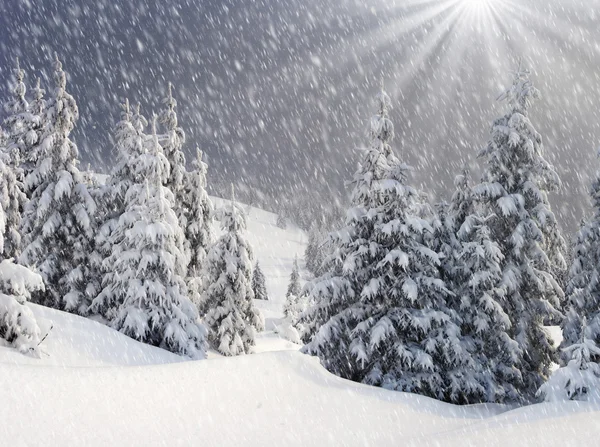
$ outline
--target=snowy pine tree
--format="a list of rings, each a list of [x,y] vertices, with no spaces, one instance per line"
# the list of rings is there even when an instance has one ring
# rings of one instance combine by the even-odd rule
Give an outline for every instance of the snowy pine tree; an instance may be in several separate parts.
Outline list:
[[[598,334],[598,321],[593,324],[597,327],[590,331],[583,316],[581,323],[580,340],[564,348],[564,356],[569,359],[567,364],[554,372],[548,381],[541,386],[538,392],[546,401],[583,400],[583,401],[592,400],[596,401],[600,400],[600,349],[597,344]]]
[[[232,194],[231,205],[220,210],[220,220],[224,233],[217,241],[210,250],[204,266],[204,277],[206,285],[200,305],[200,311],[209,330],[209,341],[212,347],[222,354],[228,356],[250,353],[254,345],[257,331],[264,331],[264,319],[253,303],[254,294],[252,290],[252,249],[243,233],[246,228],[246,219],[243,210],[235,202]]]
[[[7,156],[5,161],[16,170],[18,180],[23,181],[23,172],[21,168],[22,160],[26,159],[31,149],[38,142],[38,136],[36,129],[39,125],[40,121],[40,117],[31,113],[29,103],[25,98],[26,88],[23,81],[24,77],[24,71],[20,68],[18,58],[15,73],[16,83],[12,91],[13,95],[11,99],[3,106],[7,115],[1,124],[6,134],[5,148],[4,150]]]
[[[306,300],[302,292],[302,288],[300,284],[300,278],[297,255],[294,259],[292,270],[285,298],[283,309],[284,318],[288,318],[292,324],[296,324],[297,321],[300,315],[304,310],[304,304]]]
[[[206,181],[207,165],[202,160],[202,152],[198,149],[194,163],[194,170],[186,173],[183,192],[181,196],[184,211],[181,219],[186,239],[186,247],[190,257],[186,279],[191,299],[196,303],[199,301],[202,288],[202,267],[208,252],[214,241],[213,229],[214,213],[213,205],[206,191]]]
[[[29,175],[36,169],[39,159],[43,153],[43,149],[41,146],[42,140],[42,136],[47,126],[46,107],[46,102],[44,98],[45,91],[40,87],[40,78],[38,77],[36,81],[36,87],[33,88],[33,99],[29,105],[29,113],[36,118],[32,121],[32,129],[35,133],[35,137],[32,133],[27,141],[31,143],[23,152],[21,156],[21,167],[24,177],[29,181],[24,182],[24,191],[28,199],[31,199],[32,192],[39,186],[36,182],[39,178]]]
[[[25,180],[27,185],[37,184],[26,207],[22,224],[25,242],[23,251],[19,258],[21,264],[35,266],[43,277],[47,289],[42,292],[36,292],[32,298],[37,303],[86,315],[90,302],[97,293],[97,284],[91,274],[88,256],[93,251],[94,217],[96,206],[76,166],[78,153],[76,145],[70,140],[69,136],[78,117],[78,109],[74,99],[66,90],[66,76],[57,57],[54,65],[55,89],[52,97],[48,103],[45,118],[47,125],[44,129],[37,166]]]
[[[470,171],[467,165],[465,165],[461,173],[455,177],[454,184],[456,188],[451,200],[448,210],[450,226],[455,233],[457,233],[467,218],[476,211],[475,209],[474,198],[470,183],[471,183],[471,178]]]
[[[6,226],[7,222],[3,207],[5,200],[0,200],[0,331],[0,339],[22,352],[34,352],[40,341],[40,330],[33,314],[26,304],[32,292],[44,291],[44,285],[41,277],[27,268],[16,264],[7,255],[5,235],[10,234]],[[10,182],[15,181],[13,177],[5,175],[12,172],[11,168],[0,161],[0,190],[5,198],[6,191],[10,189]]]
[[[299,296],[302,289],[299,281],[300,279],[298,261],[297,255],[293,262],[292,271],[290,275],[290,279],[287,290],[286,294],[286,298],[292,295]]]
[[[168,95],[163,101],[166,107],[162,113],[160,118],[161,122],[165,125],[167,133],[163,138],[162,144],[164,153],[170,165],[170,171],[166,179],[165,185],[171,190],[175,198],[174,209],[180,220],[180,224],[184,227],[183,215],[185,211],[182,206],[183,198],[182,198],[186,173],[185,167],[186,162],[182,147],[185,141],[185,135],[183,129],[178,126],[178,120],[176,110],[177,103],[172,94],[172,84],[168,83]]]
[[[257,260],[253,270],[252,283],[252,289],[254,293],[254,298],[258,300],[269,300],[265,282],[266,280],[258,261]]]
[[[491,228],[491,240],[497,242],[504,256],[502,263],[502,287],[507,291],[504,309],[511,321],[509,336],[518,342],[519,359],[515,361],[522,374],[522,383],[518,386],[521,400],[531,400],[541,384],[549,375],[551,363],[555,360],[555,351],[550,337],[543,326],[546,320],[561,317],[557,309],[564,294],[553,274],[564,262],[562,254],[564,244],[547,198],[547,191],[557,188],[560,182],[552,167],[542,156],[542,138],[535,130],[528,117],[530,105],[540,95],[529,79],[529,73],[519,68],[515,75],[512,87],[500,98],[508,101],[510,108],[508,113],[494,122],[487,147],[479,153],[489,162],[481,184],[474,187],[474,192],[486,209],[485,213],[497,216]]]
[[[318,357],[329,370],[343,377],[383,387],[422,394],[453,402],[467,402],[478,399],[483,389],[472,371],[474,363],[464,345],[455,313],[449,308],[446,301],[450,293],[439,276],[440,256],[425,245],[434,231],[429,222],[416,215],[419,209],[418,192],[406,183],[406,175],[409,168],[398,161],[391,151],[389,144],[393,136],[393,126],[388,117],[389,99],[383,91],[378,97],[379,111],[371,121],[371,147],[357,174],[353,202],[355,206],[348,213],[348,227],[342,234],[337,250],[340,259],[334,271],[317,280],[310,292],[315,305],[300,319],[316,328],[315,334],[303,350]]]
[[[465,348],[473,354],[475,362],[475,371],[479,382],[484,386],[485,392],[480,396],[480,400],[489,402],[518,401],[521,374],[517,367],[521,353],[518,344],[510,335],[511,321],[504,309],[506,298],[506,289],[502,285],[502,272],[501,265],[504,258],[499,245],[491,239],[490,225],[497,216],[490,216],[484,219],[475,213],[465,218],[458,234],[461,245],[455,277],[457,303],[455,308],[461,317],[461,331],[466,340]]]
[[[324,266],[326,254],[325,255],[327,239],[317,225],[313,223],[309,230],[307,246],[305,250],[304,256],[307,270],[317,277],[324,273]]]
[[[594,212],[588,222],[582,224],[578,232],[573,249],[572,263],[569,272],[566,290],[566,317],[562,324],[563,340],[561,346],[561,369],[554,373],[549,383],[544,385],[540,390],[550,400],[561,397],[571,399],[587,399],[589,393],[594,393],[596,398],[600,397],[600,389],[598,379],[600,372],[598,363],[600,359],[600,282],[600,171],[594,180],[590,191]]]
[[[140,172],[138,164],[145,151],[148,137],[143,133],[147,123],[144,117],[140,114],[139,105],[132,111],[129,105],[129,101],[125,100],[122,106],[121,118],[115,127],[115,139],[116,165],[104,187],[100,189],[98,201],[100,209],[98,215],[102,222],[96,234],[95,241],[96,249],[91,258],[93,267],[101,279],[101,289],[93,301],[91,308],[92,312],[101,316],[108,322],[113,321],[117,310],[117,295],[112,293],[112,289],[105,286],[111,282],[113,273],[112,266],[108,260],[112,253],[114,247],[122,242],[124,236],[123,232],[115,232],[120,218],[125,213],[127,204],[126,196],[132,185],[144,182],[145,172]]]
[[[314,304],[301,316],[300,321],[304,328],[301,341],[308,344],[324,324],[339,312],[350,306],[360,298],[360,293],[372,275],[372,253],[375,247],[371,246],[374,228],[374,223],[371,215],[381,204],[381,196],[379,184],[389,170],[386,156],[389,149],[387,143],[393,134],[393,124],[388,120],[389,97],[382,91],[377,100],[379,113],[372,118],[369,133],[371,140],[371,147],[365,151],[363,160],[354,176],[354,189],[352,195],[352,207],[348,210],[344,229],[331,234],[332,251],[327,272],[310,283],[310,301]],[[304,350],[312,354],[317,352],[309,345]],[[318,354],[322,361],[327,355]],[[353,376],[349,373],[343,376]],[[333,345],[332,350],[338,348]]]
[[[205,357],[205,328],[199,321],[196,308],[186,296],[186,288],[183,275],[188,260],[182,250],[183,233],[173,209],[174,195],[163,185],[169,173],[169,165],[156,136],[155,119],[153,123],[152,136],[147,142],[147,150],[137,158],[135,177],[137,181],[131,184],[125,196],[125,211],[119,218],[114,232],[119,243],[113,246],[112,252],[106,262],[114,273],[105,278],[104,294],[115,297],[111,301],[118,305],[112,323],[113,327],[136,340],[196,359]]]

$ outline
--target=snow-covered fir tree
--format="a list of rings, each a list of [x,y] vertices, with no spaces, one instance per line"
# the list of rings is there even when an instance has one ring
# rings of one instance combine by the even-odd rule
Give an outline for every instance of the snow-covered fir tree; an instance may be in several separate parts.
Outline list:
[[[267,293],[265,276],[260,267],[258,260],[257,260],[254,267],[252,279],[252,289],[254,293],[254,298],[258,300],[269,300],[268,293]]]
[[[28,198],[23,191],[23,184],[17,177],[14,167],[10,165],[5,153],[0,153],[0,176],[2,180],[0,182],[0,205],[2,208],[3,219],[2,228],[2,236],[3,240],[1,254],[4,259],[15,259],[19,256],[21,248],[21,234],[20,230],[21,222],[21,212]]]
[[[326,253],[325,246],[327,242],[327,238],[316,223],[313,223],[309,230],[307,246],[305,250],[304,256],[307,270],[313,274],[316,277],[320,276],[323,272]]]
[[[462,170],[461,174],[457,175],[454,180],[455,189],[448,210],[450,226],[455,233],[457,233],[467,218],[476,211],[475,208],[474,198],[471,186],[471,175],[468,166],[466,163]]]
[[[178,119],[176,111],[177,103],[172,93],[172,84],[168,83],[168,95],[163,101],[166,107],[161,114],[160,119],[166,129],[166,134],[162,139],[162,143],[164,153],[170,165],[170,171],[166,179],[165,184],[171,191],[174,195],[175,199],[174,209],[180,220],[180,223],[184,228],[183,215],[185,211],[182,206],[186,171],[186,162],[182,147],[185,141],[185,134],[182,128],[178,126]]]
[[[548,402],[569,400],[594,401],[598,402],[600,398],[600,349],[597,344],[598,330],[598,322],[593,323],[596,327],[590,331],[584,316],[581,322],[580,340],[564,348],[565,357],[569,359],[566,365],[553,372],[549,380],[540,387],[538,394]]]
[[[281,205],[277,214],[276,225],[278,228],[285,229],[287,228],[288,221],[286,208],[282,206]]]
[[[95,231],[94,217],[96,206],[77,168],[77,147],[69,138],[78,116],[78,109],[74,99],[66,90],[66,75],[57,56],[54,66],[55,89],[47,105],[45,120],[47,124],[42,135],[39,158],[36,167],[25,180],[27,185],[37,185],[25,209],[22,225],[24,236],[24,247],[19,259],[21,264],[35,266],[43,277],[46,289],[33,294],[32,299],[37,303],[85,315],[93,298],[97,292],[96,280],[90,274],[89,254],[93,252],[93,239]]]
[[[117,307],[117,296],[110,287],[104,287],[113,281],[114,272],[108,259],[112,254],[113,248],[121,243],[124,236],[123,232],[115,232],[120,218],[125,213],[127,204],[126,197],[127,193],[134,184],[143,182],[145,173],[139,170],[139,159],[145,152],[148,139],[144,132],[147,122],[140,112],[139,105],[132,111],[130,107],[129,100],[125,100],[122,106],[121,118],[115,127],[115,140],[116,164],[105,186],[101,188],[98,199],[99,205],[98,215],[102,222],[96,234],[95,241],[95,250],[91,258],[92,266],[101,279],[101,290],[92,303],[91,309],[94,314],[100,315],[109,322],[114,320]]]
[[[118,305],[112,323],[113,327],[136,340],[196,359],[205,357],[206,330],[199,320],[197,310],[186,295],[186,287],[183,275],[188,260],[182,249],[184,236],[173,208],[174,195],[163,185],[169,173],[169,164],[158,141],[154,118],[152,136],[147,142],[146,150],[135,161],[136,171],[134,176],[137,180],[130,185],[125,195],[125,211],[120,217],[113,231],[120,242],[114,246],[111,254],[105,262],[110,266],[113,274],[105,278],[105,292],[115,298],[111,301]]]
[[[4,151],[8,157],[4,160],[15,170],[18,180],[22,182],[23,178],[23,172],[21,168],[22,160],[26,158],[32,146],[36,144],[38,139],[38,135],[35,130],[40,121],[40,117],[31,113],[29,104],[25,97],[26,93],[26,87],[24,83],[24,71],[20,68],[18,58],[15,73],[16,82],[12,90],[12,98],[3,105],[7,116],[2,123],[6,138]]]
[[[7,217],[4,211],[4,200],[0,200],[0,339],[22,352],[34,352],[39,344],[40,340],[40,329],[32,312],[26,305],[31,293],[37,291],[43,291],[44,285],[41,276],[33,272],[26,267],[15,264],[6,253],[6,234],[10,233],[7,229]],[[10,188],[10,183],[16,180],[12,177],[4,174],[13,171],[0,160],[0,189],[4,197]]]
[[[389,97],[382,91],[377,100],[379,113],[372,118],[369,133],[372,145],[365,152],[363,159],[353,179],[354,187],[351,200],[351,207],[348,211],[344,228],[331,234],[332,251],[326,272],[310,283],[310,301],[314,304],[299,318],[303,327],[302,341],[308,344],[324,324],[332,317],[358,300],[363,289],[372,276],[372,253],[377,247],[371,245],[375,223],[371,215],[382,203],[379,184],[389,170],[386,156],[389,149],[387,143],[393,134],[393,126],[388,117]],[[312,347],[306,347],[306,352],[315,353]],[[326,355],[320,356],[322,360]]]
[[[338,263],[333,271],[317,280],[310,292],[315,303],[300,320],[316,329],[315,334],[303,350],[318,357],[329,370],[343,377],[383,387],[422,394],[453,402],[468,402],[478,399],[482,392],[482,387],[473,372],[474,363],[464,345],[455,313],[448,307],[446,300],[450,293],[439,276],[440,255],[424,245],[434,231],[427,220],[417,216],[419,193],[407,183],[406,175],[409,168],[395,158],[389,145],[393,136],[393,126],[388,117],[389,98],[383,91],[378,97],[378,113],[372,118],[370,130],[371,146],[355,177],[354,206],[348,213],[348,225],[337,245]]]
[[[479,396],[480,400],[489,402],[518,401],[521,375],[517,367],[521,353],[518,344],[510,335],[511,321],[504,309],[506,298],[506,289],[502,284],[502,263],[504,258],[499,245],[491,239],[490,225],[497,217],[493,215],[483,218],[476,214],[472,214],[466,217],[457,235],[461,244],[455,276],[456,309],[461,317],[461,331],[466,340],[465,347],[474,356],[476,377],[484,388],[484,393]]]
[[[47,126],[46,105],[46,101],[44,98],[45,90],[41,88],[39,76],[36,81],[36,86],[32,89],[33,95],[33,99],[29,105],[29,113],[36,118],[31,120],[32,125],[32,129],[35,133],[35,137],[32,133],[27,141],[32,143],[24,150],[21,156],[21,167],[24,177],[29,182],[24,182],[24,191],[29,200],[33,192],[38,185],[36,182],[37,178],[30,175],[37,166],[39,159],[45,150],[41,146],[42,140],[42,136]]]
[[[297,256],[294,258],[292,270],[286,293],[283,309],[284,318],[289,319],[291,324],[295,325],[297,322],[300,315],[305,309],[306,298],[303,293],[302,287],[300,283],[298,260]]]
[[[591,218],[580,226],[573,246],[572,263],[569,270],[566,292],[566,317],[562,324],[563,340],[561,344],[561,368],[554,373],[549,383],[543,385],[540,391],[549,400],[564,398],[581,400],[589,398],[590,393],[600,398],[599,375],[600,347],[600,171],[592,183],[590,191],[594,212]]]
[[[286,298],[292,295],[299,296],[301,292],[302,288],[300,284],[300,279],[298,261],[297,255],[293,260],[292,270],[286,293]]]
[[[208,252],[214,241],[213,228],[213,221],[214,207],[206,191],[206,182],[207,164],[202,161],[202,152],[197,150],[193,171],[185,173],[184,189],[181,196],[183,203],[183,215],[181,220],[186,240],[186,247],[190,257],[187,272],[187,283],[190,296],[194,302],[198,302],[202,289],[202,267]]]
[[[557,309],[564,294],[553,273],[564,266],[563,250],[564,243],[557,226],[556,219],[548,204],[547,192],[555,189],[561,184],[551,165],[542,157],[542,138],[534,128],[529,118],[529,110],[534,99],[538,98],[539,93],[529,79],[529,73],[519,67],[511,88],[500,98],[508,101],[510,110],[492,124],[490,141],[479,155],[489,161],[482,182],[473,189],[479,201],[484,205],[486,215],[493,214],[498,217],[491,226],[491,240],[498,243],[504,258],[501,264],[502,274],[502,286],[506,291],[506,300],[503,307],[510,319],[510,337],[518,342],[519,358],[514,362],[522,375],[518,390],[521,399],[525,401],[533,399],[538,388],[548,377],[555,354],[552,340],[543,326],[545,322],[561,316]]]
[[[587,222],[582,223],[577,233],[573,246],[573,257],[569,272],[566,290],[566,316],[561,325],[563,337],[561,346],[563,349],[581,340],[582,322],[586,317],[591,321],[593,328],[596,311],[600,310],[600,268],[598,264],[600,253],[600,176],[593,181],[592,192],[595,211],[593,217]],[[562,355],[562,364],[565,365],[569,360],[568,356]]]
[[[251,352],[255,343],[256,332],[264,330],[264,319],[260,312],[253,304],[254,294],[252,288],[252,249],[244,234],[246,227],[246,219],[243,209],[236,203],[232,193],[231,205],[220,210],[220,221],[224,232],[210,250],[204,265],[204,280],[206,284],[200,304],[200,311],[209,330],[209,341],[211,346],[223,355],[232,356]]]

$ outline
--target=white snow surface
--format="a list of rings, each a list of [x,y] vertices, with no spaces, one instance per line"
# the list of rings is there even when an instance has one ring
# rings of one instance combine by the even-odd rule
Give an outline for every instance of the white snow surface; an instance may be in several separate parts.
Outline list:
[[[600,403],[546,403],[514,409],[497,405],[455,406],[419,396],[366,386],[335,377],[322,368],[317,359],[297,352],[299,346],[279,338],[272,330],[281,321],[281,310],[294,256],[303,254],[306,237],[299,229],[277,229],[274,214],[250,208],[248,235],[266,276],[271,302],[255,301],[268,320],[267,331],[258,337],[257,354],[228,358],[211,353],[208,360],[189,361],[163,350],[141,344],[92,320],[29,304],[44,334],[54,325],[41,347],[41,358],[28,357],[9,347],[0,347],[0,438],[2,445],[19,446],[128,446],[191,445],[214,446],[511,446],[517,445],[546,446],[596,445],[600,432]]]

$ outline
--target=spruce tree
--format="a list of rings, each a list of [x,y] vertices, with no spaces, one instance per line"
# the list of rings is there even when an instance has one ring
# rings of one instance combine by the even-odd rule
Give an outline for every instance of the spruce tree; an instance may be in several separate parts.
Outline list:
[[[265,277],[260,266],[257,260],[253,270],[252,283],[252,289],[254,293],[254,298],[258,300],[269,300],[268,294],[266,288]]]
[[[27,268],[13,263],[12,259],[7,255],[11,250],[6,247],[7,240],[6,236],[11,234],[7,227],[7,216],[4,211],[6,193],[10,190],[11,182],[15,181],[14,176],[5,174],[12,174],[12,169],[0,160],[0,190],[3,196],[0,202],[0,339],[4,339],[9,344],[22,352],[35,352],[40,340],[40,330],[33,314],[26,304],[32,292],[44,290],[44,285],[41,277]]]
[[[310,283],[310,301],[314,304],[301,316],[300,321],[303,326],[302,341],[308,344],[323,325],[339,312],[355,303],[360,297],[361,292],[372,276],[373,252],[379,248],[371,244],[374,228],[374,220],[371,215],[381,204],[380,183],[389,170],[386,156],[389,149],[387,143],[393,134],[393,126],[388,117],[389,97],[383,92],[377,97],[378,113],[372,118],[369,133],[371,144],[365,153],[353,180],[352,207],[348,210],[344,228],[331,234],[332,246],[331,261],[326,272]],[[308,345],[304,351],[312,354],[318,352]]]
[[[21,264],[35,266],[43,277],[46,289],[33,295],[32,300],[40,304],[85,315],[93,297],[97,293],[95,279],[90,276],[89,254],[93,252],[94,218],[96,206],[77,168],[77,147],[69,138],[78,116],[78,109],[74,99],[66,90],[66,76],[57,57],[54,66],[55,90],[47,106],[45,119],[47,124],[42,135],[41,150],[36,168],[31,172],[26,180],[26,184],[37,184],[26,207],[22,224],[25,242],[23,251],[19,258]]]
[[[561,316],[557,309],[564,294],[553,274],[564,262],[562,252],[564,244],[547,198],[547,191],[555,189],[561,184],[551,165],[542,157],[542,138],[534,128],[529,118],[530,107],[539,94],[529,79],[529,72],[519,68],[515,75],[512,87],[500,98],[509,102],[510,111],[493,123],[489,142],[479,155],[489,162],[481,183],[474,188],[474,192],[485,208],[485,213],[497,216],[491,228],[491,240],[498,244],[504,256],[501,266],[502,272],[502,286],[506,291],[506,299],[503,307],[510,319],[509,337],[518,342],[519,358],[514,361],[522,376],[518,389],[521,400],[527,401],[533,399],[536,391],[549,375],[551,364],[556,359],[552,340],[543,326],[545,322]]]
[[[573,248],[572,262],[569,272],[566,290],[566,317],[562,324],[563,340],[560,347],[562,367],[552,375],[551,380],[540,388],[540,393],[548,400],[566,399],[585,400],[594,395],[598,398],[600,391],[600,262],[600,171],[592,183],[590,192],[594,212],[591,218],[580,226]]]
[[[180,224],[184,227],[183,216],[185,211],[182,205],[186,172],[186,162],[182,147],[185,141],[185,134],[182,128],[178,126],[178,119],[176,111],[177,103],[172,94],[172,84],[168,83],[168,95],[163,101],[166,107],[161,114],[160,120],[166,128],[166,135],[164,135],[162,143],[164,153],[170,165],[170,170],[164,184],[169,188],[174,195],[175,199],[175,207],[174,209],[180,220]]]
[[[36,81],[36,85],[33,89],[33,99],[29,105],[29,111],[36,119],[32,121],[32,129],[36,135],[30,134],[28,141],[31,143],[21,158],[21,167],[24,177],[24,191],[29,201],[34,190],[39,186],[37,182],[39,179],[35,176],[29,175],[36,169],[38,162],[44,151],[41,147],[42,140],[42,136],[47,126],[46,107],[46,102],[44,98],[45,90],[41,89],[39,76]]]
[[[327,243],[327,239],[316,223],[313,223],[309,230],[307,246],[305,250],[304,256],[307,270],[317,277],[324,273],[325,251],[325,247]]]
[[[541,386],[537,393],[547,401],[582,400],[582,401],[591,400],[597,401],[600,397],[600,349],[597,344],[598,328],[590,329],[584,316],[581,321],[580,340],[564,348],[565,357],[568,358],[568,363],[554,372],[548,381]],[[593,324],[597,326],[597,321]]]
[[[163,185],[169,171],[169,164],[158,141],[154,118],[151,138],[147,142],[146,151],[136,159],[137,180],[130,185],[125,196],[125,211],[119,218],[114,231],[120,243],[114,246],[111,254],[107,261],[113,273],[105,279],[105,287],[118,306],[112,324],[114,328],[141,342],[157,346],[175,353],[197,359],[205,357],[205,328],[199,321],[196,308],[187,297],[183,273],[186,265],[186,257],[182,250],[183,233],[173,209],[174,195]]]
[[[139,105],[132,111],[127,99],[122,105],[121,119],[115,126],[115,140],[116,164],[105,186],[99,194],[99,218],[101,222],[95,238],[95,245],[96,249],[92,257],[92,265],[101,279],[101,289],[93,301],[91,308],[92,312],[102,316],[108,323],[114,320],[117,307],[117,297],[107,285],[112,282],[113,270],[109,260],[114,247],[121,243],[125,234],[121,232],[115,232],[120,218],[125,213],[127,203],[126,196],[132,185],[143,182],[145,171],[139,171],[139,160],[146,150],[147,136],[143,133],[147,123],[144,117],[140,114]]]
[[[207,165],[202,160],[202,152],[198,149],[194,163],[194,170],[186,173],[184,187],[182,195],[184,213],[181,220],[186,240],[186,247],[190,257],[187,272],[187,283],[191,299],[197,303],[202,290],[202,267],[210,248],[214,241],[213,229],[214,213],[213,205],[206,191],[206,181]]]
[[[348,212],[348,225],[337,248],[341,258],[334,271],[321,278],[312,286],[311,295],[316,304],[300,319],[318,329],[303,351],[319,357],[326,368],[345,378],[383,387],[422,394],[453,402],[468,402],[480,396],[482,388],[472,371],[473,361],[463,344],[455,313],[447,305],[449,291],[439,276],[440,256],[426,245],[435,231],[429,222],[416,214],[420,209],[418,192],[408,184],[406,176],[410,168],[399,162],[393,154],[390,145],[393,135],[393,126],[388,117],[389,99],[383,91],[378,97],[378,113],[371,119],[371,147],[357,174],[353,202],[356,206]]]
[[[286,298],[292,295],[299,296],[301,292],[300,278],[299,271],[298,260],[297,255],[294,259],[292,267],[292,271],[290,275],[290,279],[287,290],[286,294]]]
[[[18,58],[15,73],[16,83],[12,91],[12,97],[8,102],[4,104],[4,109],[7,115],[3,121],[2,126],[6,134],[5,151],[8,156],[7,161],[16,171],[18,180],[23,181],[23,173],[21,169],[21,160],[27,157],[30,149],[37,142],[38,136],[34,129],[39,123],[39,116],[36,116],[31,113],[29,104],[25,97],[26,93],[26,87],[24,83],[24,71],[20,68]]]
[[[475,208],[474,198],[471,186],[471,174],[467,164],[465,164],[460,175],[456,176],[454,181],[455,189],[448,210],[450,224],[450,228],[456,233],[458,232],[467,218],[476,211]]]
[[[283,310],[284,317],[290,320],[291,324],[295,325],[305,306],[302,304],[306,301],[302,292],[302,288],[300,284],[300,278],[297,255],[294,259],[292,270],[289,281],[284,303]]]
[[[254,294],[252,290],[252,248],[243,233],[246,228],[246,219],[243,209],[236,203],[232,193],[231,205],[221,209],[220,220],[224,232],[210,250],[204,266],[204,276],[207,286],[204,290],[200,305],[200,311],[209,330],[209,340],[211,347],[227,357],[251,352],[255,343],[256,332],[264,330],[264,320],[259,310],[255,308],[253,302]]]
[[[21,212],[23,207],[27,200],[25,193],[23,191],[23,184],[19,181],[15,172],[15,168],[8,163],[10,163],[7,159],[6,162],[0,160],[0,175],[2,179],[0,183],[0,205],[2,208],[3,219],[2,228],[2,237],[3,241],[1,254],[4,259],[15,259],[19,256],[21,248],[21,234],[20,230],[21,222]],[[5,157],[0,158],[5,159]]]
[[[582,322],[585,317],[594,324],[595,313],[600,307],[600,267],[597,263],[600,259],[600,177],[598,172],[597,177],[593,183],[591,192],[595,211],[593,216],[588,222],[582,223],[576,237],[573,247],[573,259],[570,267],[566,289],[566,316],[561,325],[563,337],[561,348],[565,348],[574,344],[581,340]],[[562,364],[566,365],[569,359],[567,355],[562,355]]]
[[[491,240],[490,226],[497,217],[492,215],[484,218],[475,213],[467,216],[458,232],[461,248],[457,258],[459,262],[456,272],[455,291],[458,302],[455,308],[461,318],[461,331],[466,340],[465,347],[473,355],[475,362],[473,366],[478,381],[484,386],[484,391],[479,397],[480,401],[492,402],[519,401],[519,388],[521,374],[517,367],[521,352],[517,342],[510,335],[511,321],[504,309],[506,301],[506,289],[502,284],[502,264],[504,257],[498,244]]]

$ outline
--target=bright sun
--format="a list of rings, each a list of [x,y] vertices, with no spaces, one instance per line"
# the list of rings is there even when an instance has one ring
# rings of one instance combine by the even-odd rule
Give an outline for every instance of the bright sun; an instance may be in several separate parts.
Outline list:
[[[459,4],[461,4],[466,8],[473,10],[478,10],[492,8],[493,4],[498,2],[495,0],[460,0]]]

